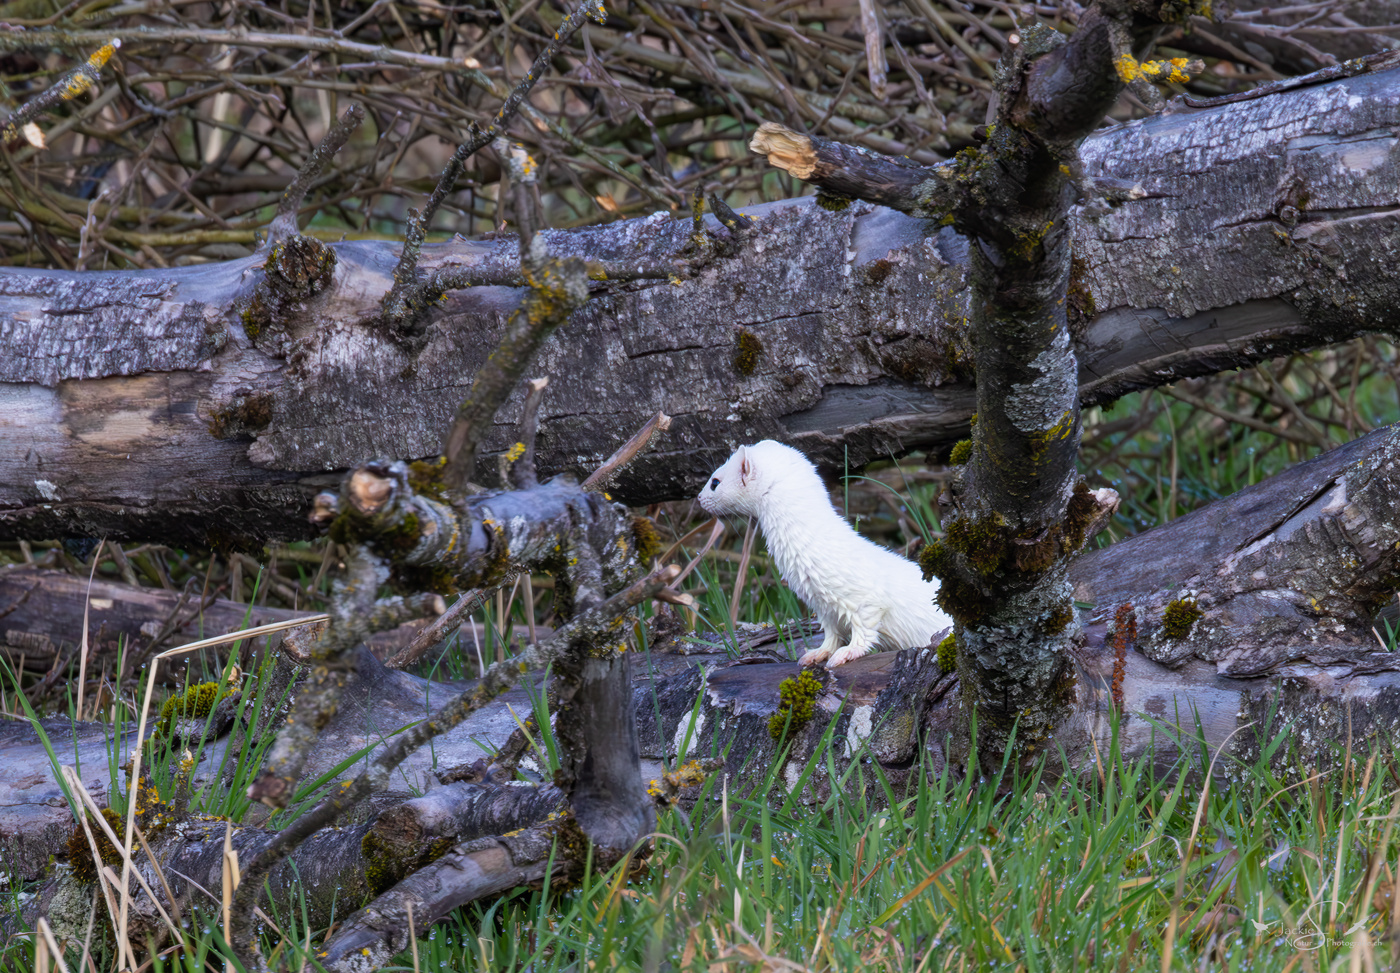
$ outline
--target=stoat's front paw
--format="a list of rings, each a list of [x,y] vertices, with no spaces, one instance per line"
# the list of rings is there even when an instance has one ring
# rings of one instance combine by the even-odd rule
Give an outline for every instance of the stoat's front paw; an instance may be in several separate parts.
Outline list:
[[[827,663],[827,668],[832,669],[857,659],[869,653],[872,650],[868,647],[847,646],[835,652]]]
[[[820,664],[826,661],[832,654],[832,649],[824,647],[808,651],[800,657],[799,662],[802,666],[808,666]]]

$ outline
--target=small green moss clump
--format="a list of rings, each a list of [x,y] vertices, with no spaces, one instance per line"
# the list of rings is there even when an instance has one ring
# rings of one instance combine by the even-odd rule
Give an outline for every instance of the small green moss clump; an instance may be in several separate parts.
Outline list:
[[[921,569],[924,580],[929,581],[935,576],[942,577],[946,567],[947,549],[941,540],[934,540],[921,549],[918,556],[918,563]]]
[[[816,204],[827,211],[838,212],[847,209],[853,201],[852,197],[823,190],[819,190],[816,195]]]
[[[441,456],[431,460],[420,460],[410,463],[408,480],[410,488],[417,494],[442,502],[447,502],[446,491],[443,476],[446,466],[446,458]]]
[[[315,238],[298,235],[275,247],[269,256],[267,270],[270,276],[275,275],[283,284],[299,294],[319,292],[332,282],[337,261],[334,250]]]
[[[1066,309],[1068,321],[1072,333],[1079,334],[1097,312],[1096,303],[1092,293],[1084,282],[1088,272],[1087,263],[1078,256],[1073,256],[1071,263],[1071,272],[1066,295]]]
[[[752,375],[764,350],[763,345],[753,333],[746,329],[741,329],[736,338],[736,348],[733,360],[733,366],[736,372],[743,376]]]
[[[937,599],[939,606],[952,617],[966,628],[975,628],[986,617],[990,604],[988,598],[974,586],[966,583],[955,577],[943,579]]]
[[[1194,599],[1176,599],[1168,604],[1163,613],[1163,630],[1166,637],[1173,640],[1180,640],[1187,637],[1193,624],[1204,614]]]
[[[1001,516],[995,514],[989,517],[976,519],[969,516],[963,516],[947,524],[945,530],[945,543],[948,548],[963,554],[971,566],[984,576],[992,574],[1001,566],[1006,556],[1008,543]]]
[[[378,552],[396,560],[405,557],[417,547],[421,539],[422,527],[419,516],[414,512],[410,510],[404,512],[398,523],[375,538],[371,546]]]
[[[949,465],[963,465],[967,463],[972,456],[973,448],[973,444],[971,439],[965,439],[957,442],[953,447],[950,454],[949,461]]]
[[[398,563],[417,548],[422,538],[423,526],[420,518],[413,509],[404,510],[394,521],[369,519],[352,508],[340,511],[327,530],[327,535],[338,544],[348,545],[366,544],[377,554]]]
[[[399,880],[399,868],[375,830],[371,829],[364,834],[361,843],[361,851],[364,864],[364,873],[366,886],[372,896],[376,897],[394,886]]]
[[[372,895],[377,896],[391,888],[410,873],[439,859],[456,844],[452,839],[444,837],[433,840],[416,853],[410,848],[407,853],[382,838],[376,829],[372,828],[362,838],[361,847],[366,885]]]
[[[211,434],[216,438],[223,438],[242,435],[267,427],[271,423],[273,399],[270,393],[258,392],[235,397],[228,406],[213,412],[208,427]]]
[[[272,323],[272,312],[266,300],[257,290],[250,297],[235,304],[235,309],[240,319],[246,335],[250,341],[256,341],[265,327]]]
[[[938,661],[941,673],[945,675],[953,672],[956,668],[956,657],[957,647],[955,634],[951,632],[939,642],[936,649]]]
[[[427,565],[396,565],[394,569],[394,580],[401,586],[402,590],[413,592],[430,592],[446,596],[461,591],[456,572],[445,565],[439,563]]]
[[[811,719],[814,712],[816,698],[822,687],[821,681],[810,670],[804,668],[797,676],[783,681],[779,684],[780,702],[777,710],[770,718],[768,727],[771,738],[779,744],[788,736],[797,734]]]
[[[649,564],[662,553],[663,543],[659,532],[654,521],[647,517],[634,515],[631,519],[631,530],[636,546],[637,560],[644,566]]]
[[[162,707],[155,732],[159,736],[167,736],[178,721],[184,719],[205,719],[219,702],[238,691],[230,687],[221,692],[217,682],[206,682],[189,687],[185,692],[167,699]]]
[[[864,268],[863,273],[866,280],[870,283],[876,285],[882,284],[893,272],[896,264],[887,259],[882,258],[873,261]]]
[[[87,837],[82,826],[78,824],[70,835],[67,844],[68,858],[74,877],[82,881],[94,881],[97,877],[97,871]],[[122,864],[121,854],[98,825],[92,820],[89,812],[89,825],[102,862],[114,868]],[[124,817],[113,808],[102,808],[101,813],[114,834],[121,836],[125,833]]]
[[[1081,479],[1076,484],[1067,508],[1063,536],[1063,550],[1067,553],[1074,553],[1085,544],[1087,532],[1098,509],[1098,503],[1086,482]]]
[[[1043,631],[1048,637],[1060,634],[1074,620],[1074,611],[1072,603],[1065,602],[1053,609],[1043,622]]]

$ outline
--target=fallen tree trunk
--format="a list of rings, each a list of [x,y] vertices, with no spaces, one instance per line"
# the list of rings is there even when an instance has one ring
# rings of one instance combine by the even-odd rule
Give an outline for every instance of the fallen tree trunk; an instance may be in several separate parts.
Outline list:
[[[44,672],[76,656],[86,615],[90,650],[89,669],[96,676],[106,666],[113,669],[121,652],[144,658],[156,650],[288,620],[317,617],[316,613],[242,603],[223,598],[200,598],[198,592],[187,593],[76,577],[65,572],[21,566],[0,569],[0,655],[15,671]],[[212,677],[222,668],[232,646],[226,644],[161,661],[161,682],[179,681],[188,672],[195,681]],[[371,636],[366,643],[378,659],[386,661],[410,644],[427,623],[417,620]],[[238,643],[240,667],[250,671],[267,650],[276,648],[293,629],[242,640]],[[461,624],[459,637],[466,643],[486,645],[487,633],[484,623]],[[421,654],[419,661],[435,659],[446,646],[441,642]],[[539,625],[537,635],[551,635],[552,628]]]
[[[257,285],[265,256],[219,265],[126,274],[3,270],[0,287],[0,537],[110,536],[202,544],[234,535],[305,537],[311,496],[365,456],[433,456],[455,408],[521,294],[515,241],[455,242],[424,248],[423,270],[452,269],[482,286],[451,292],[418,338],[406,341],[375,326],[379,297],[391,287],[396,245],[362,242],[334,245],[333,279],[288,325],[263,330],[232,308]],[[587,471],[658,410],[675,417],[668,435],[619,477],[613,495],[637,503],[692,495],[737,442],[775,437],[797,445],[829,469],[951,442],[966,435],[974,399],[966,342],[966,243],[950,230],[859,202],[833,213],[807,199],[751,208],[758,225],[688,278],[690,223],[657,217],[546,235],[551,249],[646,278],[596,296],[543,346],[536,367],[553,379],[541,413],[537,461],[542,472]],[[1127,392],[1397,326],[1400,284],[1390,272],[1395,229],[1393,131],[1400,122],[1400,74],[1388,54],[1346,68],[1356,74],[1319,83],[1297,78],[1282,92],[1201,109],[1183,107],[1090,137],[1081,152],[1087,176],[1118,205],[1091,204],[1076,220],[1072,313],[1083,403],[1104,403]],[[509,446],[524,392],[516,391],[483,443],[488,452]]]

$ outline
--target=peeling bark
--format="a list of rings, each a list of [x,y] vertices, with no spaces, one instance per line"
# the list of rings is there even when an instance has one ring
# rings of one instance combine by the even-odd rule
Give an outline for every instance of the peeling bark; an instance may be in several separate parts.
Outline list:
[[[334,243],[334,279],[289,326],[249,337],[233,306],[261,280],[262,256],[220,265],[123,274],[4,270],[0,321],[0,534],[6,537],[109,536],[204,544],[212,533],[304,537],[311,497],[366,456],[433,456],[467,387],[520,298],[517,246],[507,240],[426,246],[422,270],[457,269],[487,284],[452,293],[429,317],[421,345],[403,344],[369,324],[391,284],[397,249],[377,243]],[[633,282],[601,292],[543,345],[534,373],[552,377],[541,411],[537,461],[541,474],[588,471],[659,410],[675,418],[667,435],[618,478],[613,494],[631,503],[690,496],[737,443],[769,437],[791,442],[831,469],[904,451],[945,446],[966,435],[974,398],[965,324],[968,312],[966,241],[951,230],[859,202],[833,213],[802,200],[748,209],[759,221],[735,253],[677,284]],[[1080,149],[1087,178],[1142,189],[1112,208],[1094,202],[1073,217],[1072,315],[1082,403],[1101,403],[1131,391],[1397,326],[1400,285],[1388,270],[1395,260],[1397,156],[1390,150],[1400,117],[1400,76],[1387,54],[1349,77],[1201,110],[1174,103],[1164,114],[1094,135]],[[616,265],[663,264],[683,272],[690,224],[656,216],[597,228],[545,233],[553,252]],[[508,447],[525,392],[517,389],[482,442],[488,454]],[[734,371],[736,334],[750,330],[764,348],[751,375]]]

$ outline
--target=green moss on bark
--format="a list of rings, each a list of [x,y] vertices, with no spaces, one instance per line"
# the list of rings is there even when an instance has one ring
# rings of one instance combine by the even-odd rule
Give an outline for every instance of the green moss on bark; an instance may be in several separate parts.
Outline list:
[[[1177,599],[1170,602],[1164,610],[1162,619],[1164,635],[1175,642],[1184,639],[1188,636],[1193,625],[1204,613],[1199,607],[1194,599]]]
[[[950,632],[937,646],[937,660],[942,674],[946,675],[956,670],[957,656],[957,646],[955,634]]]
[[[783,681],[779,684],[780,702],[777,711],[770,716],[768,727],[770,737],[780,746],[784,740],[799,733],[812,718],[815,708],[815,701],[822,687],[821,681],[808,669],[804,668],[797,676]]]
[[[741,329],[736,337],[736,347],[733,359],[733,367],[740,376],[749,376],[753,374],[764,351],[764,347],[760,341],[753,333],[746,329]]]

